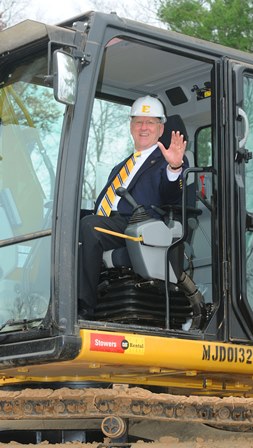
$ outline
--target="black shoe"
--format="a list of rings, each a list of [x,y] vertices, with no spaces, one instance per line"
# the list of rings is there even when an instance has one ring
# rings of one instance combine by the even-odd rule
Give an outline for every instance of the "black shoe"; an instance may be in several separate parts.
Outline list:
[[[94,320],[94,310],[84,305],[86,304],[81,300],[78,300],[78,319],[81,320]]]
[[[206,309],[205,305],[204,298],[201,293],[197,288],[193,280],[184,272],[183,272],[177,284],[184,293],[188,299],[192,308],[192,323],[189,329],[202,329],[206,320]]]

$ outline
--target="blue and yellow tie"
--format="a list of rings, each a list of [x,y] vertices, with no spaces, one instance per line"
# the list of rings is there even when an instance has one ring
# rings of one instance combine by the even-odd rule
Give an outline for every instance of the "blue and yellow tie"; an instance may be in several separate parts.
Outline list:
[[[111,212],[116,195],[116,188],[121,187],[128,177],[131,171],[136,163],[136,158],[140,156],[141,152],[135,152],[126,162],[114,179],[111,184],[108,188],[101,202],[97,212],[97,215],[105,216],[109,217]]]

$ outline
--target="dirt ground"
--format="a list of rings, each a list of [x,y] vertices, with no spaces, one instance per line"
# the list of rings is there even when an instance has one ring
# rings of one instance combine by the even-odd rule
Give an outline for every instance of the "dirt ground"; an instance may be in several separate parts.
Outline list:
[[[133,444],[131,444],[131,448],[239,448],[238,441],[234,440],[234,442],[224,442],[206,441],[201,438],[197,438],[195,442],[184,443],[178,442],[175,438],[168,437],[160,442],[142,443],[141,441]],[[43,444],[37,445],[32,444],[26,445],[14,443],[6,444],[0,444],[2,446],[8,448],[18,448],[24,447],[31,448],[35,447],[56,448],[94,448],[100,446],[97,442],[87,444],[81,443],[69,442],[63,445],[61,444],[49,444],[46,442],[41,443]],[[239,442],[243,444],[242,446],[249,448],[253,448],[253,441],[249,445],[247,439],[246,439]],[[107,447],[103,444],[103,448]],[[129,445],[126,446],[129,447]]]

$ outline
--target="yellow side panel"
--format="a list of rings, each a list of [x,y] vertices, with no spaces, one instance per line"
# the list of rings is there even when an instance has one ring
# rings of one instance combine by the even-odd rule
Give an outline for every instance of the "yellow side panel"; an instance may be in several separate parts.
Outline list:
[[[97,331],[81,330],[81,336],[83,341],[82,348],[77,360],[89,361],[96,363],[104,363],[138,366],[156,367],[177,370],[194,370],[210,372],[243,373],[253,374],[253,348],[248,346],[211,342],[151,336],[132,334],[126,332],[116,333]]]

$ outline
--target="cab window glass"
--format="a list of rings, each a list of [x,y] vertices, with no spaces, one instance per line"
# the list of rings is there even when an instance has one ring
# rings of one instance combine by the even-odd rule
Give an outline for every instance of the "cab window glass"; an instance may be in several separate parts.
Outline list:
[[[47,70],[47,58],[39,57],[26,62],[11,73],[7,83],[0,81],[0,156],[0,238],[6,245],[0,248],[0,326],[3,332],[9,328],[6,322],[16,322],[24,319],[31,320],[31,324],[37,325],[46,314],[50,297],[51,222],[54,197],[54,191],[64,106],[55,101],[52,88],[45,86],[43,77]],[[11,329],[17,329],[12,323]]]
[[[249,151],[249,152],[253,152],[253,84],[253,78],[249,76],[244,76],[244,94],[243,109],[246,113],[249,124],[249,132],[245,146],[245,149]],[[246,274],[247,294],[248,300],[252,309],[253,309],[253,299],[249,299],[253,297],[253,233],[250,231],[246,231],[245,235],[246,249]],[[253,213],[253,161],[251,158],[245,165],[245,199],[246,213]]]
[[[129,128],[129,122],[130,106],[122,105],[105,100],[95,99],[91,121],[88,144],[87,161],[85,164],[85,168],[83,180],[82,199],[82,208],[87,209],[93,209],[96,198],[106,183],[108,177],[113,167],[134,150]]]
[[[197,132],[196,137],[196,158],[197,166],[202,167],[207,167],[212,165],[212,148],[211,131],[211,127],[209,126],[207,127],[202,128]]]

